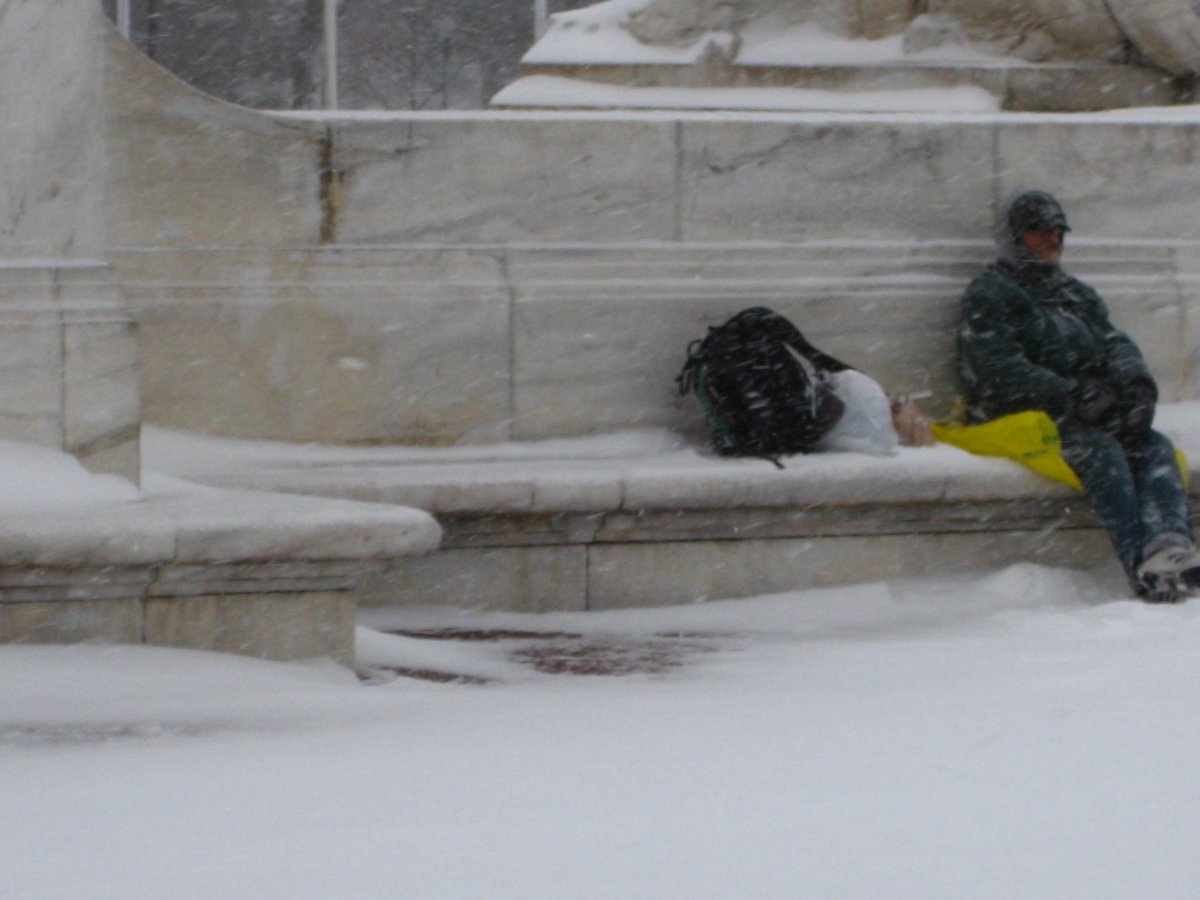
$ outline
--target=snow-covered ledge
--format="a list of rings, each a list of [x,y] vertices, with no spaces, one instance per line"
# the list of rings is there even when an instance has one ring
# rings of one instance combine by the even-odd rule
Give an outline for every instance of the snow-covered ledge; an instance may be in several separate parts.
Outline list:
[[[974,457],[950,446],[906,448],[891,456],[833,453],[795,457],[782,472],[763,460],[717,459],[693,441],[666,430],[627,431],[586,438],[451,448],[355,448],[225,440],[149,428],[145,449],[154,466],[206,484],[403,504],[429,511],[445,529],[440,552],[404,564],[360,593],[361,602],[374,605],[437,605],[546,611],[665,605],[867,580],[972,571],[1031,560],[1090,567],[1112,563],[1111,549],[1081,494],[1005,460]],[[1200,403],[1164,404],[1157,422],[1196,461],[1200,460]]]
[[[0,643],[52,643],[90,641],[153,644],[230,652],[277,659],[329,656],[345,664],[353,663],[356,589],[370,576],[384,571],[402,556],[428,552],[438,545],[441,530],[426,512],[376,504],[207,488],[149,473],[142,491],[121,478],[88,474],[71,456],[24,444],[0,442]]]

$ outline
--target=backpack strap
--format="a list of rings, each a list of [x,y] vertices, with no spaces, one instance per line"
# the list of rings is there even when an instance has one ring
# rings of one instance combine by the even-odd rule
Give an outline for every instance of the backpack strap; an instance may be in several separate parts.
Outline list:
[[[683,396],[696,389],[696,383],[703,361],[703,347],[704,339],[696,339],[689,343],[687,349],[687,359],[675,380],[679,386],[679,395]]]

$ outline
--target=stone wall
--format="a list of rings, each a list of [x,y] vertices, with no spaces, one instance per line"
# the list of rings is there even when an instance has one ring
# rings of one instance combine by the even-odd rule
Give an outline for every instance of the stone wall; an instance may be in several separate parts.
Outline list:
[[[114,204],[109,206],[111,245],[126,248],[220,246],[298,246],[318,244],[323,234],[343,244],[689,241],[792,241],[819,239],[989,239],[996,210],[1013,191],[1029,185],[1047,186],[1060,196],[1083,236],[1117,239],[1200,239],[1194,190],[1200,144],[1200,120],[1018,115],[972,117],[745,114],[563,113],[395,114],[381,117],[270,117],[187,96],[167,107],[166,121],[150,126],[150,115],[129,108],[112,117]],[[322,186],[322,147],[335,174]]]
[[[768,304],[791,317],[816,345],[871,373],[892,393],[931,391],[930,412],[945,412],[955,394],[953,331],[963,287],[992,252],[988,241],[826,241],[791,243],[661,243],[522,246],[263,248],[150,249],[114,253],[142,331],[148,421],[221,435],[321,442],[442,443],[544,438],[632,427],[696,428],[700,408],[693,398],[680,399],[674,382],[689,342],[742,307]],[[1072,241],[1072,268],[1108,296],[1114,318],[1142,344],[1167,399],[1200,396],[1196,292],[1200,242],[1135,243]]]
[[[671,395],[671,376],[686,340],[744,304],[768,301],[796,314],[801,327],[896,390],[935,389],[946,403],[953,390],[951,335],[956,298],[973,270],[987,258],[995,214],[1017,188],[1043,185],[1060,195],[1075,226],[1068,255],[1111,299],[1116,319],[1149,343],[1169,397],[1197,397],[1193,288],[1200,266],[1196,160],[1200,158],[1200,118],[1120,115],[873,116],[793,114],[514,113],[262,115],[214,101],[182,85],[113,37],[106,52],[115,83],[105,118],[110,157],[108,224],[111,253],[146,339],[144,393],[148,421],[218,434],[306,441],[439,442],[542,437],[640,425],[687,426],[690,416]]]

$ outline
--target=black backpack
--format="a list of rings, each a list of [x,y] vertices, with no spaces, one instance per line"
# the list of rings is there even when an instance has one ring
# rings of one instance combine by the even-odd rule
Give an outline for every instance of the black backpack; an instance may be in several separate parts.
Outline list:
[[[719,327],[710,327],[708,335],[689,344],[687,360],[677,379],[682,396],[694,390],[713,428],[713,448],[721,456],[760,456],[778,464],[778,456],[808,452],[838,422],[845,408],[827,384],[826,375],[851,368],[813,347],[789,320],[767,308],[757,307],[744,310]]]

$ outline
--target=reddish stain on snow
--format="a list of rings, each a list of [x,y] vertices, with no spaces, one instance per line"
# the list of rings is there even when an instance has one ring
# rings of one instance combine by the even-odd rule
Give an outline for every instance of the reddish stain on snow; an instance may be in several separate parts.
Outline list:
[[[515,644],[509,658],[545,674],[584,676],[619,676],[661,674],[684,666],[693,655],[715,649],[699,635],[593,636],[567,632],[544,632],[495,629],[427,629],[393,632],[411,638],[495,643],[508,642]],[[482,684],[486,679],[446,672],[389,667],[389,671],[405,677],[442,682]]]

